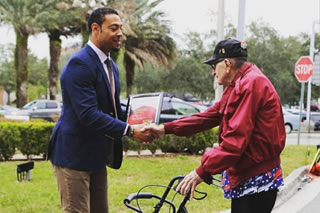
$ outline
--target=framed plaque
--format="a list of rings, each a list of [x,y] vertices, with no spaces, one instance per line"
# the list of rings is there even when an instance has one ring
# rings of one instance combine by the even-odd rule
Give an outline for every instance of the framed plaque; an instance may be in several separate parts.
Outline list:
[[[161,93],[149,93],[133,95],[130,96],[128,101],[127,108],[127,122],[131,125],[147,123],[153,123],[158,124],[159,122],[160,113],[162,105],[163,97],[163,92],[159,92]]]

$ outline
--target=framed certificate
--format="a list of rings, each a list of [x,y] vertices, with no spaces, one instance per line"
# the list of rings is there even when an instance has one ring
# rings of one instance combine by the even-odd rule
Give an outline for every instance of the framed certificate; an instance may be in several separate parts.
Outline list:
[[[159,122],[160,113],[162,105],[163,96],[163,92],[159,92],[161,93],[149,93],[133,95],[130,96],[128,101],[127,110],[127,122],[131,125],[147,123],[153,123],[158,124]]]

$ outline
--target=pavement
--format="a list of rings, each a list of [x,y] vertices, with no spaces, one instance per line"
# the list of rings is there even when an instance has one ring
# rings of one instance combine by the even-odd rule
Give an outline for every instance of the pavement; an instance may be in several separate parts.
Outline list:
[[[308,173],[310,166],[307,166],[296,169],[285,179],[285,186],[280,191],[278,195],[277,201],[274,208],[273,213],[313,213],[320,212],[320,177]]]
[[[286,177],[284,181],[284,185],[279,191],[275,205],[273,209],[272,213],[315,213],[320,212],[320,177],[312,175],[308,173],[310,166],[304,166],[295,170]],[[219,213],[229,213],[232,211],[229,209]]]

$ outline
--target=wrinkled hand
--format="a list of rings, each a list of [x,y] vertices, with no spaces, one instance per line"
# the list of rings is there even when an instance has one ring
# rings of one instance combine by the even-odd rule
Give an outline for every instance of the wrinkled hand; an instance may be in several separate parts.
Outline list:
[[[134,129],[133,139],[139,142],[150,142],[155,139],[155,137],[153,133],[152,133],[150,129],[146,128],[147,126],[144,124],[140,124],[142,125],[133,125],[130,127]]]
[[[180,183],[177,187],[176,190],[177,191],[181,194],[185,196],[186,196],[189,191],[191,190],[191,194],[190,198],[194,198],[194,192],[197,185],[203,181],[203,179],[199,177],[197,173],[194,171],[192,171],[186,176],[185,177]]]
[[[150,124],[146,126],[145,129],[150,131],[152,135],[156,138],[157,138],[161,137],[165,135],[165,131],[164,126],[163,124],[158,125],[154,124]]]

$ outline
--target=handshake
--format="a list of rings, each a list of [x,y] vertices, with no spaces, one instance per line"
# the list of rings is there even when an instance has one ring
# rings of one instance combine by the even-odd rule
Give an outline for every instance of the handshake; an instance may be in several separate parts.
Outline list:
[[[155,139],[164,136],[165,132],[163,124],[158,125],[154,124],[140,124],[138,125],[132,125],[131,128],[133,128],[133,133],[132,135],[133,139],[139,142],[146,142],[148,143],[153,141]]]

